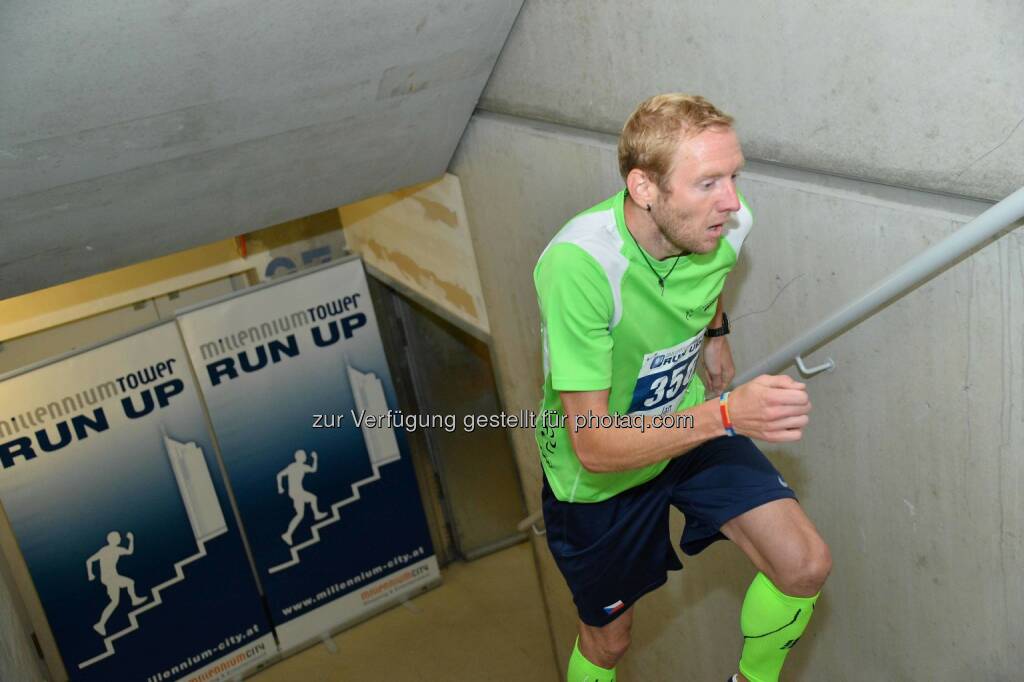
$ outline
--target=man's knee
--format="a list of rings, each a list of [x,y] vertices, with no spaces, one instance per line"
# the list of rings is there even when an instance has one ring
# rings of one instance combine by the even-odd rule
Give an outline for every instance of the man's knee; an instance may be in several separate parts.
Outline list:
[[[607,656],[614,658],[616,662],[626,653],[631,643],[631,632],[627,629],[610,637],[603,642],[604,651]]]
[[[821,590],[832,568],[832,561],[830,551],[826,543],[820,537],[816,536],[802,543],[800,548],[791,554],[785,563],[776,570],[778,574],[775,578],[778,588],[787,594],[795,596],[813,596]]]
[[[631,643],[631,624],[614,628],[615,622],[603,628],[591,628],[586,632],[581,632],[581,649],[588,660],[604,668],[613,668],[627,651]]]

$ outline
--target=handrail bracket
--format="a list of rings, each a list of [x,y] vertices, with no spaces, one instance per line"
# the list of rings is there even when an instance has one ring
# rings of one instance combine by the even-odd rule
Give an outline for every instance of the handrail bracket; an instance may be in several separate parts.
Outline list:
[[[836,367],[835,363],[831,357],[827,358],[824,363],[809,368],[800,354],[795,357],[795,362],[800,372],[806,377],[810,377],[820,373],[833,371]]]

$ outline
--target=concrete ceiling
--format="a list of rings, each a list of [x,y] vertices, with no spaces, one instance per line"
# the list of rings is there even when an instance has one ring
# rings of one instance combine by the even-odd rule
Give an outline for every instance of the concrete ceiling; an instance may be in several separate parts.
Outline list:
[[[108,0],[93,2],[10,0],[0,5],[0,299],[246,232],[435,177],[444,172],[522,4],[522,0],[428,0],[271,2],[267,0],[217,0],[212,2]]]

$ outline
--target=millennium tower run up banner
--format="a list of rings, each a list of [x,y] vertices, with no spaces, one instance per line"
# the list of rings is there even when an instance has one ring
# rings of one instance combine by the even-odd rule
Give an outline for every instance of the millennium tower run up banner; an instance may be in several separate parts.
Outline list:
[[[397,403],[361,261],[350,259],[186,312],[177,318],[199,381],[282,649],[286,652],[344,624],[359,619],[437,581],[439,573],[404,435],[389,426],[387,416]]]
[[[206,682],[254,665],[277,652],[217,466],[212,440],[176,325],[171,322],[12,377],[0,383],[0,498],[36,588],[70,679],[95,682],[189,680]]]

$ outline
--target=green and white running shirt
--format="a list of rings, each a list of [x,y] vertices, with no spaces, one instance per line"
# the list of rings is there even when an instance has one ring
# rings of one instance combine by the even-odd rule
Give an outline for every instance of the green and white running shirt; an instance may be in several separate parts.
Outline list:
[[[624,190],[573,218],[558,232],[542,254],[533,273],[541,314],[545,381],[540,415],[550,412],[547,419],[538,419],[536,435],[546,477],[557,499],[572,502],[597,502],[652,479],[666,467],[667,461],[624,472],[592,473],[583,468],[572,448],[568,431],[574,424],[566,422],[559,392],[610,389],[609,414],[660,415],[682,410],[703,402],[705,390],[695,368],[705,331],[716,310],[716,302],[729,272],[736,263],[742,242],[752,226],[752,214],[741,196],[741,209],[729,219],[715,251],[681,257],[662,291],[624,223]],[[674,259],[659,262],[646,253],[654,268],[664,277]]]

